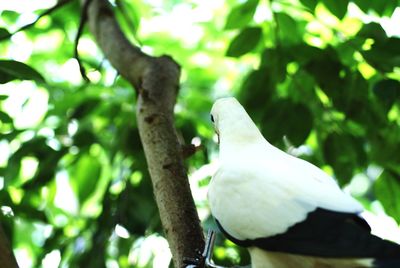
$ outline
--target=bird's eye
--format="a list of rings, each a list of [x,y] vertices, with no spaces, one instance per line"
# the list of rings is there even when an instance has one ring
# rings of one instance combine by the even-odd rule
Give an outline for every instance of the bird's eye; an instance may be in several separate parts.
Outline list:
[[[214,118],[212,114],[209,116],[211,117],[211,121],[214,122]]]

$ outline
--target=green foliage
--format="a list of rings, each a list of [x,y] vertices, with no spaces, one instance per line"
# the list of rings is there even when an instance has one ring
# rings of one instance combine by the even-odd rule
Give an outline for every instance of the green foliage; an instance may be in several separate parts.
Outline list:
[[[239,5],[232,8],[226,20],[225,29],[227,30],[232,29],[241,28],[248,25],[252,20],[255,12],[258,5],[259,0],[249,0]]]
[[[144,51],[153,55],[170,54],[182,67],[182,81],[176,109],[176,126],[183,143],[201,142],[201,149],[186,161],[195,200],[205,228],[217,228],[210,217],[204,193],[210,178],[208,163],[215,163],[217,151],[209,118],[209,110],[216,97],[236,95],[270,142],[284,150],[293,151],[331,173],[343,187],[352,187],[355,175],[364,174],[367,179],[367,190],[359,198],[371,209],[379,200],[387,214],[400,223],[399,197],[400,185],[400,44],[399,33],[389,35],[389,26],[375,22],[365,24],[355,10],[379,22],[378,17],[391,16],[398,5],[398,0],[367,1],[327,0],[225,1],[163,1],[155,6],[145,1],[117,0],[115,4],[115,12],[124,32],[133,43],[141,45]],[[45,7],[34,2],[30,11],[2,10],[0,18],[0,40],[0,64],[0,206],[11,209],[13,215],[0,218],[16,250],[27,254],[17,256],[19,261],[32,260],[22,267],[40,267],[52,252],[60,255],[60,267],[150,267],[154,252],[160,256],[163,250],[157,243],[147,252],[140,251],[148,241],[163,235],[145,159],[135,120],[135,94],[130,85],[119,76],[97,48],[90,33],[85,31],[79,43],[79,54],[92,83],[85,83],[80,76],[76,62],[72,59],[75,35],[79,24],[79,1],[72,2],[42,18],[34,25],[7,39],[8,33],[13,33]],[[246,264],[249,260],[245,251],[218,237],[215,258],[219,264]]]
[[[25,80],[34,80],[37,82],[44,82],[44,80],[43,76],[31,67],[23,63],[17,61],[9,60],[0,60],[0,83],[3,84],[16,79]]]
[[[247,53],[254,49],[260,41],[260,40],[262,36],[262,29],[258,27],[249,27],[244,29],[231,41],[230,46],[229,45],[227,52],[227,56],[236,57],[238,57]]]

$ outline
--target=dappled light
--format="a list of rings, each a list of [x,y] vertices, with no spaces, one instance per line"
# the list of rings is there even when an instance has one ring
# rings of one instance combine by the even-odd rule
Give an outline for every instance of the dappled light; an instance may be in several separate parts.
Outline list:
[[[393,0],[365,1],[248,0],[202,1],[110,0],[111,9],[129,41],[150,56],[170,55],[181,67],[179,92],[174,110],[174,120],[192,195],[203,230],[218,230],[207,203],[208,184],[218,167],[218,138],[214,131],[209,115],[212,104],[218,97],[233,96],[238,98],[268,141],[289,153],[313,163],[335,178],[343,189],[354,196],[365,208],[364,216],[372,228],[372,233],[400,244],[400,9]],[[133,83],[118,70],[100,47],[86,20],[80,38],[76,39],[82,16],[80,1],[66,0],[26,1],[1,1],[0,9],[0,222],[20,267],[109,267],[171,267],[172,256],[156,200],[148,165],[138,130],[137,111],[141,88],[132,88]],[[249,265],[249,253],[218,234],[213,260],[221,265]],[[74,58],[74,47],[79,54]]]

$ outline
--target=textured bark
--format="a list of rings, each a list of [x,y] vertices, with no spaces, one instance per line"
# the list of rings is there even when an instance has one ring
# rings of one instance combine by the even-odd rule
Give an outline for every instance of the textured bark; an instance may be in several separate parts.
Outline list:
[[[17,268],[18,266],[14,255],[10,245],[5,234],[1,225],[0,223],[0,267],[5,268]]]
[[[136,115],[139,131],[152,181],[155,198],[158,206],[162,223],[173,257],[175,267],[182,267],[184,257],[193,258],[198,257],[196,253],[204,248],[204,238],[190,189],[186,172],[183,162],[180,146],[174,125],[174,117],[173,112],[179,87],[180,67],[173,59],[167,56],[157,57],[148,56],[129,42],[121,31],[107,2],[103,0],[91,0],[88,10],[88,17],[90,29],[103,52],[107,58],[120,74],[134,86],[138,93],[137,111]]]

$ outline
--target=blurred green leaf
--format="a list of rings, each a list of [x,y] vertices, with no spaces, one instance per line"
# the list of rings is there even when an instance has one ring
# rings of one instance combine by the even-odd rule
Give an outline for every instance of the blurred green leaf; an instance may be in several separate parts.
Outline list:
[[[324,157],[326,162],[333,167],[336,176],[341,186],[345,185],[350,182],[351,179],[356,167],[366,165],[366,154],[364,149],[362,140],[349,134],[333,132],[328,135],[325,140],[323,146],[323,151]]]
[[[390,110],[395,101],[400,100],[400,82],[396,80],[390,79],[384,79],[386,80],[381,80],[376,83],[373,87],[373,91],[374,93],[378,98],[384,106],[386,111]]]
[[[96,187],[101,175],[102,165],[99,160],[95,157],[88,154],[84,154],[80,156],[79,160],[73,170],[73,174],[71,174],[71,182],[77,195],[80,204],[83,204],[91,195],[95,191]]]
[[[379,15],[382,16],[386,16],[391,17],[391,16],[398,5],[399,5],[397,0],[374,1],[354,0],[352,0],[360,9],[366,13],[373,11]]]
[[[88,99],[84,99],[74,110],[70,117],[71,118],[77,119],[81,119],[81,118],[89,115],[100,103],[100,99],[96,98],[86,98]]]
[[[0,111],[0,121],[3,123],[12,123],[13,121],[13,119],[6,113],[2,111]]]
[[[242,84],[242,87],[238,97],[240,101],[253,116],[261,116],[265,105],[269,100],[274,90],[274,84],[270,73],[271,71],[269,68],[264,67],[253,71],[247,76]]]
[[[307,63],[305,67],[308,72],[313,75],[315,79],[323,91],[330,97],[335,97],[340,92],[338,91],[343,85],[343,80],[340,74],[344,67],[341,62],[337,58],[337,56],[333,50],[329,48],[321,53],[317,54]]]
[[[268,105],[263,118],[261,130],[268,140],[273,143],[281,141],[285,135],[293,145],[298,146],[304,143],[310,132],[313,126],[313,116],[310,110],[304,105],[300,103],[294,103],[289,100],[284,99],[271,103]]]
[[[286,46],[290,44],[294,44],[302,42],[302,35],[299,31],[299,23],[295,21],[292,17],[285,13],[281,12],[277,13],[274,13],[277,21],[278,32],[280,40],[277,42],[283,42]]]
[[[43,76],[34,69],[31,67],[21,62],[10,60],[0,60],[0,83],[3,84],[16,79],[25,80],[33,80],[40,83],[45,82]]]
[[[370,38],[374,39],[378,41],[384,41],[387,37],[385,30],[384,30],[380,24],[374,22],[370,22],[372,23],[365,24],[357,34],[357,36],[359,36],[365,38]]]
[[[2,10],[1,13],[1,19],[3,19],[6,23],[11,24],[16,22],[20,15],[20,13],[10,10]]]
[[[9,36],[10,33],[9,33],[7,29],[3,28],[0,28],[0,39],[5,38],[3,37]]]
[[[262,35],[262,29],[258,27],[249,27],[242,30],[231,42],[228,48],[226,55],[232,57],[238,57],[243,55],[251,51],[257,46],[261,39]]]
[[[317,0],[300,0],[300,2],[312,12],[314,12],[316,6],[318,2]]]
[[[5,100],[10,96],[7,95],[0,95],[0,101]]]
[[[271,78],[274,79],[275,84],[276,83],[280,83],[284,81],[286,77],[286,70],[287,64],[289,60],[286,55],[286,53],[278,48],[274,49],[268,48],[263,51],[263,52],[261,56],[261,68],[266,67],[268,67],[270,71]]]
[[[248,0],[243,3],[231,9],[226,21],[225,28],[226,30],[240,28],[247,26],[249,22],[253,19],[254,14],[258,5],[259,0]]]
[[[398,198],[400,195],[400,175],[392,171],[388,170],[384,170],[375,183],[374,192],[378,200],[381,202],[385,209],[385,212],[396,220],[399,225],[400,223],[400,203],[398,202]]]
[[[381,42],[377,42],[373,44],[371,49],[366,51],[361,52],[367,62],[379,70],[383,72],[390,72],[396,67],[400,66],[400,38],[392,37]]]
[[[36,172],[32,179],[28,181],[23,185],[23,189],[27,190],[31,190],[36,189],[45,185],[49,183],[54,178],[57,171],[58,165],[59,160],[63,157],[67,150],[65,147],[61,151],[56,151],[52,149],[47,152],[45,156],[39,158],[40,161]]]
[[[339,19],[343,19],[345,15],[347,12],[347,8],[349,1],[350,0],[323,0],[324,5]]]

